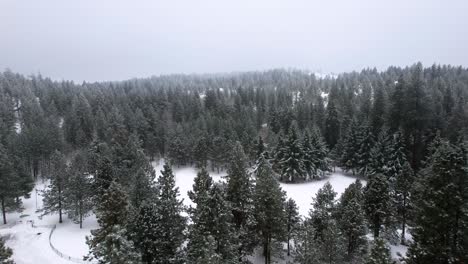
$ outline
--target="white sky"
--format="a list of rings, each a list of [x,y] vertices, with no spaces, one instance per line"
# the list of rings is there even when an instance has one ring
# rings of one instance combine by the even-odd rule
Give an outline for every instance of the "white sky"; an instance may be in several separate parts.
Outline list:
[[[69,79],[77,81],[120,80],[136,77],[173,73],[196,73],[262,70],[280,67],[304,69],[326,73],[358,70],[369,66],[384,69],[390,65],[405,66],[420,60],[427,66],[433,63],[450,64],[468,66],[468,0],[394,0],[390,1],[376,0],[323,0],[319,1],[273,0],[240,0],[234,1],[212,0],[180,1],[176,0],[158,1],[75,0],[0,0],[0,71],[6,68],[25,74],[39,73],[54,79]]]

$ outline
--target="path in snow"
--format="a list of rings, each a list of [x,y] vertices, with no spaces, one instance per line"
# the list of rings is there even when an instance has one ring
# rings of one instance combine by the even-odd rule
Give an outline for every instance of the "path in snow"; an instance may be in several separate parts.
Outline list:
[[[17,264],[29,264],[38,263],[57,264],[72,263],[59,257],[50,247],[48,238],[50,233],[51,228],[47,228],[41,227],[37,228],[33,228],[30,221],[34,221],[34,225],[57,225],[56,229],[52,237],[52,242],[57,249],[63,253],[76,258],[81,258],[88,253],[88,247],[85,242],[85,237],[90,234],[90,230],[98,227],[97,223],[94,217],[85,218],[83,229],[80,230],[78,225],[74,223],[64,215],[62,224],[58,224],[58,215],[50,215],[40,218],[40,213],[36,212],[36,208],[42,208],[42,200],[41,191],[45,189],[46,185],[44,181],[38,181],[35,188],[32,192],[30,198],[22,198],[23,202],[24,211],[20,213],[7,213],[8,228],[5,228],[3,224],[0,225],[0,236],[6,237],[6,245],[13,249],[13,258]]]

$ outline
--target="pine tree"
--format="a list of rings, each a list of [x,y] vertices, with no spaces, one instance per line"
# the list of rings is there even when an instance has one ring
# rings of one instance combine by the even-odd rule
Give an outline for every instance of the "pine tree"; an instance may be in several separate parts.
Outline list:
[[[298,137],[296,128],[293,126],[291,126],[286,142],[284,143],[284,147],[281,151],[281,159],[277,158],[280,171],[280,178],[282,181],[295,182],[299,180],[305,180],[306,173],[304,167],[304,155],[301,143]]]
[[[95,140],[93,141],[88,149],[89,165],[90,170],[94,176],[93,187],[96,192],[96,197],[99,198],[103,195],[107,188],[109,187],[113,180],[117,180],[115,170],[112,163],[113,156],[113,149],[106,143]]]
[[[385,98],[384,89],[383,87],[376,87],[375,92],[374,99],[371,112],[371,124],[373,135],[376,136],[378,135],[383,125],[384,125],[386,112],[386,102]]]
[[[207,135],[201,135],[196,142],[193,151],[192,150],[193,159],[195,162],[196,166],[200,168],[205,167],[207,166],[208,156],[208,150],[210,149],[209,145],[210,141],[208,140]]]
[[[20,209],[21,205],[21,201],[18,197],[23,194],[22,190],[18,184],[17,184],[20,180],[17,173],[14,171],[14,167],[11,159],[9,155],[6,150],[0,142],[0,198],[3,221],[4,224],[7,224],[6,213],[9,211]]]
[[[113,181],[103,194],[95,211],[100,228],[91,231],[92,236],[85,239],[90,248],[89,259],[96,259],[100,263],[104,264],[111,263],[140,263],[141,256],[136,251],[132,241],[128,240],[128,233],[126,228],[129,211],[128,197],[119,184]]]
[[[359,129],[358,140],[359,141],[358,146],[358,151],[353,155],[356,155],[357,161],[358,173],[364,177],[368,176],[372,162],[373,158],[371,155],[371,151],[374,146],[374,141],[373,134],[370,128],[367,124],[363,124]]]
[[[386,129],[382,129],[382,131],[378,134],[377,139],[373,147],[370,152],[371,154],[371,162],[368,175],[378,174],[376,173],[387,175],[389,168],[387,167],[391,164],[389,160],[391,155],[391,141]]]
[[[305,133],[302,144],[303,148],[304,158],[304,167],[306,171],[310,178],[314,178],[323,177],[325,173],[331,171],[330,166],[330,161],[328,157],[328,150],[318,131],[314,130],[310,136],[309,133]]]
[[[363,200],[362,185],[360,181],[356,180],[357,181],[349,185],[345,190],[340,199],[340,202],[338,206],[338,225],[344,239],[346,247],[346,261],[358,261],[366,252],[367,241],[366,234],[366,224],[365,213],[363,207]]]
[[[175,187],[175,179],[171,168],[169,164],[165,164],[157,181],[157,194],[153,201],[149,200],[142,204],[133,228],[135,245],[142,252],[142,259],[144,263],[155,263],[159,264],[168,263],[182,263],[182,253],[181,249],[182,245],[185,240],[185,232],[186,218],[181,215],[183,208],[182,202],[178,198],[179,194],[178,187]]]
[[[411,208],[411,197],[412,187],[414,183],[414,174],[409,162],[405,162],[401,172],[396,178],[395,188],[396,204],[398,219],[401,224],[401,244],[406,245],[405,237],[406,227],[409,217],[409,213]]]
[[[367,256],[366,264],[394,264],[395,262],[391,259],[390,250],[386,244],[385,240],[381,238],[375,238],[373,244],[373,246],[368,257]]]
[[[376,174],[371,176],[365,188],[364,193],[364,207],[369,225],[373,232],[374,238],[378,238],[383,227],[387,228],[391,228],[392,218],[392,198],[390,193],[390,189],[388,181],[384,175],[380,174]]]
[[[331,171],[330,165],[329,152],[328,148],[322,137],[317,129],[314,129],[311,134],[311,144],[313,151],[313,158],[316,170],[315,169],[316,177],[323,177],[326,173]]]
[[[327,182],[323,187],[319,189],[315,197],[312,204],[313,208],[310,210],[309,214],[311,221],[316,233],[315,238],[319,240],[323,240],[324,232],[328,225],[334,218],[336,214],[336,203],[335,199],[337,194],[329,182]]]
[[[306,219],[301,225],[298,234],[297,239],[295,242],[296,251],[295,252],[294,259],[297,263],[306,264],[314,264],[319,263],[319,251],[318,244],[315,238],[316,232],[310,220],[311,219]]]
[[[234,225],[232,224],[233,220],[233,216],[225,197],[225,191],[220,184],[214,184],[209,194],[210,198],[207,206],[215,217],[211,220],[211,232],[216,242],[216,253],[220,255],[224,263],[237,263],[239,259],[238,242],[240,241]]]
[[[231,207],[233,218],[233,222],[238,232],[240,241],[239,252],[240,258],[242,259],[252,251],[255,241],[253,233],[252,235],[254,225],[253,212],[253,188],[249,173],[247,170],[247,161],[242,147],[240,143],[237,141],[231,155],[231,162],[228,164],[226,198]]]
[[[338,112],[336,107],[335,105],[334,98],[330,98],[327,106],[326,113],[327,113],[325,123],[325,133],[327,145],[332,149],[333,149],[338,141],[340,136],[339,131],[340,133],[340,124],[338,116]]]
[[[187,247],[187,263],[220,263],[222,257],[217,250],[216,245],[216,241],[213,235],[217,235],[218,231],[214,227],[216,226],[214,222],[218,215],[213,214],[210,201],[213,198],[210,196],[213,183],[212,179],[204,167],[202,167],[198,173],[194,181],[193,190],[188,193],[189,197],[196,206],[195,208],[190,208],[192,223],[189,229],[189,241]]]
[[[400,76],[394,89],[390,97],[390,105],[388,121],[388,125],[391,133],[398,131],[401,127],[402,123],[404,119],[405,111],[404,113],[405,95],[406,83],[403,77],[404,76]]]
[[[256,229],[263,245],[263,254],[265,258],[265,264],[271,263],[272,243],[277,243],[284,240],[286,233],[284,204],[285,200],[285,194],[281,189],[272,169],[270,165],[266,159],[262,157],[260,160],[255,176],[256,176],[256,182],[254,192],[254,214],[256,222]]]
[[[59,215],[59,223],[62,223],[62,213],[64,205],[64,195],[65,185],[69,172],[64,155],[57,150],[51,157],[51,168],[49,177],[50,179],[50,183],[47,190],[43,194],[43,213],[44,215],[53,213],[57,212]]]
[[[408,250],[405,261],[408,263],[463,263],[468,261],[468,247],[466,243],[467,221],[466,215],[468,197],[467,196],[468,191],[467,170],[467,162],[466,149],[463,147],[454,146],[444,140],[431,159],[432,161],[424,175],[421,175],[418,191],[418,199],[415,203],[415,216],[412,231],[413,241]]]
[[[388,159],[388,166],[387,164],[388,169],[386,173],[388,176],[389,181],[392,187],[394,187],[397,176],[402,174],[404,164],[407,162],[405,151],[405,145],[404,141],[400,132],[396,132],[393,136],[392,144],[390,148],[390,155]]]
[[[285,205],[286,217],[287,245],[287,255],[290,256],[290,245],[291,239],[293,239],[298,230],[301,221],[301,217],[299,216],[298,207],[294,200],[292,198],[288,199]]]
[[[63,192],[64,200],[64,210],[73,221],[79,224],[82,229],[82,225],[83,219],[89,215],[93,207],[93,195],[92,176],[89,174],[86,154],[83,152],[78,152],[73,159],[67,178],[66,187]]]
[[[354,176],[359,161],[356,153],[360,152],[359,151],[360,145],[358,129],[359,129],[357,122],[353,120],[350,125],[347,133],[343,143],[343,147],[342,154],[340,158],[340,162],[345,170],[352,170]]]
[[[11,249],[5,246],[4,242],[0,237],[0,263],[3,264],[14,264],[14,262],[11,258],[13,253]]]
[[[319,256],[323,263],[340,263],[345,253],[342,237],[339,230],[335,219],[331,219],[322,231],[322,240],[317,240],[319,251]]]

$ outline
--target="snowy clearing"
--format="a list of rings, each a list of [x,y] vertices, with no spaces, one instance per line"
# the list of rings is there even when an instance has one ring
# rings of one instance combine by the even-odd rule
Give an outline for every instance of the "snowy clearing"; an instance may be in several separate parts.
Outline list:
[[[88,247],[85,242],[85,237],[90,235],[90,230],[95,229],[99,226],[94,215],[89,216],[84,220],[82,229],[65,216],[63,224],[58,224],[58,215],[50,215],[40,218],[40,213],[36,212],[36,203],[38,208],[42,207],[41,191],[46,187],[46,182],[38,181],[29,199],[23,199],[24,212],[18,213],[11,213],[7,214],[8,226],[0,225],[0,236],[5,237],[7,246],[13,249],[14,253],[13,257],[17,264],[47,263],[52,264],[73,263],[58,256],[50,247],[48,239],[51,228],[47,227],[32,228],[30,220],[36,225],[57,226],[51,240],[54,246],[63,253],[79,259],[88,253]],[[292,198],[297,202],[301,216],[307,216],[311,207],[312,199],[318,191],[326,182],[330,182],[339,197],[349,185],[355,181],[356,177],[345,175],[342,171],[338,170],[324,179],[310,182],[290,184],[280,183],[282,188],[287,194],[288,198]],[[176,179],[176,184],[179,188],[181,198],[186,206],[193,205],[187,193],[191,189],[198,170],[193,167],[174,167],[174,172]],[[396,258],[397,252],[406,253],[406,246],[391,246],[392,256]],[[211,171],[210,174],[215,182],[224,180],[225,172],[216,173]],[[165,161],[161,160],[152,164],[158,177]],[[258,255],[253,259],[262,259]]]

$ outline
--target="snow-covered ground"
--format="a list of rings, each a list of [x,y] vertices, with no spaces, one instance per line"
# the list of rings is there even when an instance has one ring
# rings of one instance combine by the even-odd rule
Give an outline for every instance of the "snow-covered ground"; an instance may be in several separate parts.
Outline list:
[[[20,213],[11,213],[7,214],[7,226],[0,224],[0,236],[5,237],[7,246],[13,249],[13,258],[17,264],[28,264],[39,263],[56,264],[71,263],[57,255],[51,248],[49,244],[49,234],[53,225],[57,226],[52,238],[53,245],[61,252],[76,258],[80,259],[88,253],[88,248],[85,242],[85,237],[90,234],[90,230],[97,228],[97,223],[94,217],[90,217],[85,220],[81,229],[64,215],[62,224],[58,224],[58,215],[49,215],[41,218],[40,213],[36,211],[42,207],[42,199],[41,192],[47,187],[45,182],[39,181],[28,199],[22,199],[24,210]],[[39,228],[32,228],[31,220]]]
[[[18,264],[46,263],[50,264],[73,263],[59,257],[50,247],[48,239],[51,228],[47,227],[32,228],[30,221],[34,221],[35,225],[58,225],[51,240],[54,246],[63,253],[76,258],[81,258],[88,253],[88,247],[85,242],[85,237],[90,234],[90,230],[99,227],[93,214],[86,218],[81,229],[64,215],[64,223],[58,224],[58,215],[45,216],[41,218],[36,209],[42,207],[41,191],[47,185],[43,182],[38,182],[29,199],[23,199],[24,211],[20,213],[11,213],[7,214],[8,226],[0,225],[0,236],[6,237],[6,244],[14,250],[14,260]],[[320,188],[329,180],[335,191],[340,195],[356,178],[345,174],[338,170],[326,178],[321,180],[304,183],[292,184],[281,183],[281,188],[286,191],[287,196],[296,200],[301,216],[307,216],[311,207],[312,199]],[[176,182],[185,205],[193,205],[188,197],[187,192],[192,189],[197,169],[192,167],[174,168]],[[210,172],[214,181],[224,181],[225,172],[216,173]],[[396,256],[397,252],[405,252],[406,248],[401,246],[391,246],[392,255]],[[161,161],[153,163],[158,177],[165,162]]]

